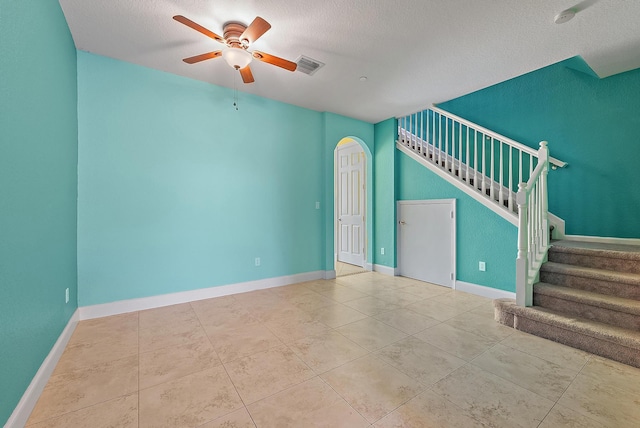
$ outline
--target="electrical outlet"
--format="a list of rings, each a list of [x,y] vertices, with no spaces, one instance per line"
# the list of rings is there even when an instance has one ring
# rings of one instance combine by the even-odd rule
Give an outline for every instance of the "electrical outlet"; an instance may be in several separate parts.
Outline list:
[[[66,288],[65,293],[65,303],[68,303],[69,301],[69,288]]]
[[[318,200],[315,204],[315,209],[320,209],[320,203]]]
[[[384,255],[385,254],[385,250],[383,246],[380,250],[381,255]]]
[[[483,271],[482,272],[486,271],[486,263],[484,261],[480,261],[479,264],[479,271]]]
[[[261,259],[258,257],[256,257],[255,260],[255,265],[256,267],[261,265]]]

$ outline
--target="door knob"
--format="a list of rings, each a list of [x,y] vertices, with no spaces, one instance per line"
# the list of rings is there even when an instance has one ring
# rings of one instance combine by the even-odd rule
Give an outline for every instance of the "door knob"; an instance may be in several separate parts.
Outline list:
[[[404,221],[399,221],[399,224],[404,225],[407,223]]]

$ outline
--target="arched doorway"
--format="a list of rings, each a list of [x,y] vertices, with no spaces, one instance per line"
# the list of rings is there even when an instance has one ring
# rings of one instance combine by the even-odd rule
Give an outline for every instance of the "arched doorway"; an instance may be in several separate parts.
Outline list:
[[[352,271],[359,269],[371,270],[372,264],[367,262],[369,255],[369,246],[371,226],[367,208],[371,198],[368,181],[371,171],[371,157],[370,152],[364,143],[353,137],[342,138],[334,150],[334,226],[335,244],[334,259],[337,274],[339,270]]]

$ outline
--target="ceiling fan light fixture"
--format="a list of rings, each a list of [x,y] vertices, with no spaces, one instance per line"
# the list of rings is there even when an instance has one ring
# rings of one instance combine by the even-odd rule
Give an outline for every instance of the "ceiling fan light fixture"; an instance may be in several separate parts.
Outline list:
[[[225,60],[232,68],[237,69],[242,69],[249,65],[252,60],[252,55],[247,51],[241,48],[230,47],[222,51],[222,55]]]

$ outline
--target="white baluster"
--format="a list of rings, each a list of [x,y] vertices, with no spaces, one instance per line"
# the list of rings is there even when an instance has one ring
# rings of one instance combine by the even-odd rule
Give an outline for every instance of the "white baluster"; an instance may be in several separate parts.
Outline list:
[[[463,160],[462,149],[462,124],[458,123],[459,127],[458,134],[459,143],[458,144],[458,177],[461,182],[463,178],[463,168],[462,164]]]
[[[448,169],[448,163],[449,149],[448,151],[449,143],[449,119],[445,117],[445,147],[444,154],[445,158],[444,165],[445,169]]]
[[[499,176],[500,185],[499,190],[499,198],[500,206],[503,207],[505,198],[504,197],[504,190],[503,192],[504,186],[503,173],[504,169],[503,148],[503,144],[501,140],[498,140],[500,152],[499,169],[500,167]]]
[[[482,147],[482,191],[483,195],[486,195],[486,183],[487,179],[486,164],[486,148],[485,135],[481,133],[482,137],[481,141]]]
[[[470,182],[469,172],[470,158],[470,146],[469,148],[470,140],[470,129],[468,125],[466,128],[467,132],[466,133],[466,161],[465,176],[467,183],[467,185],[471,185]]]
[[[478,162],[478,146],[477,141],[478,131],[474,129],[474,187],[475,189],[479,189],[478,176],[478,169],[479,171]]]
[[[513,211],[513,146],[509,145],[509,169],[508,178],[509,182],[508,189],[508,205],[509,211]]]
[[[493,200],[494,196],[494,186],[495,180],[494,178],[495,160],[494,143],[494,139],[495,138],[491,137],[490,150],[491,150],[490,161],[490,196]]]

